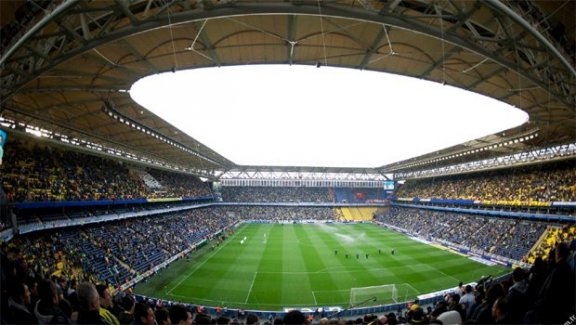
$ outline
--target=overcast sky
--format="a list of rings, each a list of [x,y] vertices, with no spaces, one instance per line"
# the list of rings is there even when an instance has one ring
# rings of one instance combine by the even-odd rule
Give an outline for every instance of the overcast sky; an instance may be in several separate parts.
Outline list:
[[[487,97],[448,86],[396,75],[340,68],[278,65],[248,65],[244,66],[198,69],[160,74],[142,79],[132,86],[131,95],[138,103],[197,140],[239,165],[308,166],[332,167],[376,167],[434,151],[514,127],[528,121],[527,113]]]

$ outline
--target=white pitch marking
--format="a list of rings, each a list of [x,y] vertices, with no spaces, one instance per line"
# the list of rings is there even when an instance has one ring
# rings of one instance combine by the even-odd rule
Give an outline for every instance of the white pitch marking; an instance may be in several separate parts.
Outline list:
[[[247,303],[253,287],[257,276],[258,272],[255,272],[254,275],[252,282],[247,295],[245,302],[245,304]]]
[[[235,233],[233,237],[227,240],[224,245],[219,246],[218,249],[213,252],[211,256],[206,259],[195,267],[193,269],[186,277],[179,282],[171,289],[167,292],[167,294],[171,294],[174,289],[176,288],[185,281],[193,274],[203,265],[215,255],[220,250],[231,242],[238,234],[239,233]]]

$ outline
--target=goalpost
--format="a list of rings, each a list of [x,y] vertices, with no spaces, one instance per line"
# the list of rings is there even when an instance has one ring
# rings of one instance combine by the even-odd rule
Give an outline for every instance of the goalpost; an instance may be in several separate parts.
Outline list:
[[[380,305],[390,303],[398,303],[398,292],[397,288],[395,284],[387,284],[389,285],[372,286],[366,287],[350,288],[350,306],[363,305],[361,306],[374,305]]]
[[[408,301],[415,298],[420,293],[408,283],[403,283],[401,284],[391,284],[375,286],[351,288],[350,291],[350,306],[356,306],[360,307],[398,303]]]

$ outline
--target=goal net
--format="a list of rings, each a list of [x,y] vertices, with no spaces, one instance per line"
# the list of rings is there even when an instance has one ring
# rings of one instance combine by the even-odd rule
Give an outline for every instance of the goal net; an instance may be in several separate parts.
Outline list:
[[[407,301],[413,299],[418,295],[418,291],[414,289],[411,285],[406,283],[402,284],[391,284],[375,286],[352,288],[350,290],[350,306],[355,306],[362,307],[369,306],[390,304]]]

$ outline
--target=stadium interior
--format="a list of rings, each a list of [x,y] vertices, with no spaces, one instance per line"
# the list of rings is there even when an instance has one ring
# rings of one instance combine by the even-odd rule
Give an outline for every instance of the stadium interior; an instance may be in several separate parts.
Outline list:
[[[1,324],[416,324],[574,324],[576,320],[576,44],[576,2],[528,0],[509,1],[339,0],[98,0],[21,0],[0,2],[0,158]],[[138,79],[161,72],[251,64],[329,66],[391,73],[433,81],[486,95],[524,110],[530,119],[523,125],[434,152],[373,168],[238,165],[132,101],[128,90]],[[239,302],[218,291],[215,297],[177,296],[186,290],[188,276],[227,253],[253,259],[249,249],[264,250],[278,239],[280,247],[289,244],[314,253],[297,262],[311,268],[309,258],[339,266],[322,273],[345,279],[369,263],[378,263],[370,282],[356,281],[323,297],[312,291],[313,301],[259,299],[258,276],[274,278],[273,271],[254,271],[238,282],[248,286]],[[334,248],[329,235],[350,243],[353,231],[364,237],[376,232],[370,252]],[[242,275],[215,269],[201,280]],[[345,290],[345,299],[333,304],[328,296]],[[314,235],[297,226],[320,225]],[[381,282],[395,275],[404,282]],[[384,271],[385,264],[405,262]],[[256,233],[261,244],[250,244]],[[392,300],[381,304],[380,294]],[[465,270],[448,273],[459,265]],[[311,273],[309,288],[316,287]],[[283,261],[288,265],[298,253]],[[387,261],[377,260],[385,252]]]

